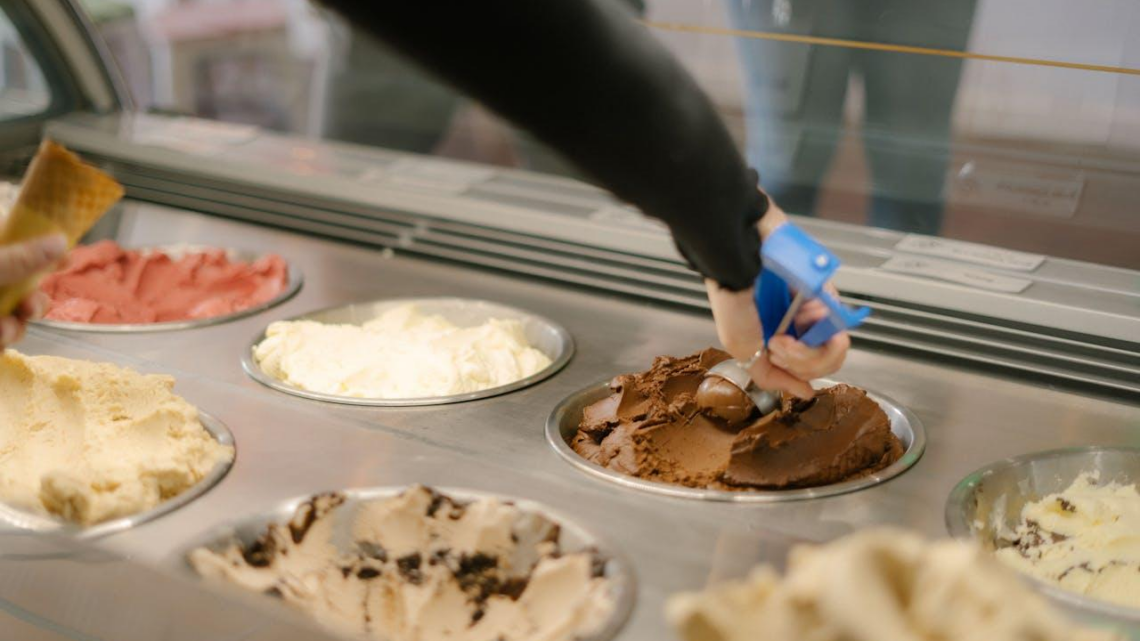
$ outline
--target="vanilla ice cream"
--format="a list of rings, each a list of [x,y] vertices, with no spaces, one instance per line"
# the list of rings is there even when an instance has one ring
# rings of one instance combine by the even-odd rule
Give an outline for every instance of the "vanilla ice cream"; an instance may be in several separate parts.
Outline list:
[[[997,555],[1003,562],[1035,578],[1090,597],[1134,608],[1140,608],[1140,496],[1135,485],[1106,484],[1098,485],[1096,474],[1082,474],[1063,492],[1050,495],[1024,506],[1013,546],[998,550]]]
[[[85,526],[147,510],[181,493],[203,479],[217,464],[233,459],[233,448],[219,444],[201,425],[196,408],[172,392],[174,380],[167,376],[143,374],[114,365],[46,356],[26,356],[9,349],[0,356],[0,500],[17,508],[56,514]]]
[[[392,308],[362,325],[328,324],[311,321],[283,321],[269,324],[265,339],[254,348],[254,357],[267,374],[293,386],[309,391],[347,397],[387,399],[435,397],[479,391],[509,384],[535,374],[550,365],[551,359],[528,343],[521,322],[514,319],[491,319],[477,326],[460,327],[437,315],[425,315],[412,303]]]
[[[704,592],[675,596],[667,603],[667,615],[685,641],[933,641],[1106,641],[1120,638],[1109,632],[1079,629],[1051,609],[1048,603],[982,550],[967,543],[951,541],[931,542],[912,532],[883,528],[863,531],[825,545],[796,547],[790,555],[787,573],[782,577],[769,566],[758,568],[746,580],[721,584]]]
[[[245,547],[236,543],[222,550],[199,548],[190,553],[189,562],[201,576],[234,584],[248,590],[277,597],[339,632],[395,641],[572,641],[600,629],[614,609],[608,582],[601,571],[604,561],[596,553],[564,551],[559,546],[559,526],[544,517],[492,498],[463,503],[418,485],[395,497],[364,502],[350,510],[342,494],[319,495],[300,505],[290,523],[270,525],[262,537]],[[356,541],[351,551],[334,543],[338,540]]]

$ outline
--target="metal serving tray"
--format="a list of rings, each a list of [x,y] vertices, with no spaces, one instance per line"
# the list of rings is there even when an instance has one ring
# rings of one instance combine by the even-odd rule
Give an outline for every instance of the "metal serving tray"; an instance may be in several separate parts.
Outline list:
[[[824,542],[866,527],[891,523],[934,537],[947,535],[943,509],[950,489],[970,471],[999,458],[1055,448],[1099,445],[1136,447],[1138,407],[1134,400],[1075,393],[997,371],[985,373],[915,356],[870,349],[857,341],[844,366],[842,379],[886,393],[920,417],[930,446],[913,469],[888,483],[822,500],[738,503],[681,499],[655,492],[630,491],[562,463],[540,429],[554,406],[581,388],[621,372],[637,371],[661,354],[691,353],[717,341],[714,323],[705,315],[500,272],[385,253],[320,238],[321,227],[302,234],[136,202],[124,212],[121,238],[135,246],[158,245],[173,237],[204,244],[278,248],[304,268],[307,285],[291,304],[317,310],[367,300],[420,296],[452,296],[505,301],[563,323],[573,334],[578,351],[565,369],[543,383],[483,402],[412,408],[375,408],[312,402],[252,384],[236,365],[261,320],[248,319],[211,328],[208,337],[188,332],[142,335],[32,330],[19,348],[26,353],[104,360],[177,377],[180,393],[227,422],[240,442],[240,462],[219,486],[191,504],[142,526],[99,539],[96,543],[141,565],[166,565],[171,556],[199,534],[291,497],[331,488],[400,487],[416,482],[438,487],[462,487],[538,500],[616,545],[637,572],[637,603],[618,641],[658,641],[676,636],[662,614],[668,596],[745,575],[757,562],[781,567],[789,549],[802,542]],[[151,590],[144,608],[125,606],[119,586],[138,577],[82,561],[8,559],[12,538],[38,544],[53,537],[17,532],[0,541],[0,599],[23,610],[0,609],[0,629],[19,638],[90,638],[153,641],[157,630],[172,630],[187,638],[236,639],[250,633],[250,618],[196,606],[217,594],[236,604],[246,593],[214,591],[202,583],[200,599],[181,599],[187,591]],[[96,577],[76,581],[75,569]],[[1140,641],[1140,624],[1132,624],[1132,637]]]
[[[540,514],[560,526],[560,545],[564,552],[595,551],[606,560],[605,576],[609,580],[614,607],[610,616],[599,632],[581,641],[607,641],[617,635],[629,617],[636,599],[636,579],[631,565],[620,552],[585,528],[536,501],[528,500],[458,488],[434,488],[442,494],[460,501],[467,502],[494,497],[513,504],[525,512]],[[285,523],[293,516],[296,508],[311,497],[307,495],[282,501],[270,509],[209,530],[178,549],[167,564],[192,576],[198,576],[188,562],[188,555],[192,550],[203,547],[220,552],[236,541],[246,546],[262,535],[271,523]],[[334,523],[333,545],[349,545],[352,541],[352,514],[363,504],[393,497],[408,489],[407,487],[371,488],[349,489],[338,492],[346,497],[345,503],[338,507]],[[280,603],[279,599],[270,599],[275,603]]]
[[[230,470],[236,457],[235,449],[235,459],[218,463],[202,480],[182,493],[159,504],[153,509],[86,527],[52,516],[0,504],[0,529],[8,528],[38,532],[49,532],[81,539],[94,539],[130,529],[178,509],[202,495],[219,482]],[[200,423],[218,443],[235,447],[233,435],[221,421],[205,413],[199,412]]]
[[[299,292],[303,284],[303,273],[291,262],[287,261],[288,278],[284,290],[274,298],[264,303],[229,314],[200,319],[151,323],[115,324],[87,323],[41,319],[32,322],[37,325],[47,328],[69,331],[111,333],[156,332],[184,330],[220,324],[247,317],[263,312],[287,301]],[[218,248],[204,245],[160,245],[141,248],[144,252],[160,251],[174,257]],[[254,262],[265,255],[237,249],[224,248],[231,261]]]
[[[570,444],[578,429],[582,412],[585,407],[610,395],[612,392],[607,382],[590,386],[568,397],[554,409],[546,423],[546,439],[562,458],[580,470],[626,487],[681,498],[748,503],[764,503],[822,498],[861,490],[886,481],[904,472],[917,462],[925,450],[926,438],[921,422],[914,414],[887,397],[868,390],[868,396],[880,405],[890,420],[892,432],[899,437],[905,448],[904,455],[893,464],[878,472],[859,479],[818,487],[783,490],[743,490],[735,491],[700,489],[645,480],[611,470],[583,458],[573,450]],[[819,380],[812,383],[818,388],[837,384],[829,380]]]
[[[359,325],[375,318],[385,311],[402,304],[414,304],[427,314],[439,315],[461,327],[481,324],[492,318],[521,320],[528,343],[550,358],[551,364],[537,373],[509,384],[474,392],[446,396],[411,398],[362,398],[333,395],[305,390],[284,382],[266,373],[257,362],[253,355],[254,348],[266,338],[265,330],[254,338],[242,359],[243,368],[255,380],[278,391],[314,400],[355,405],[382,406],[414,406],[450,404],[497,396],[533,385],[555,374],[568,363],[574,353],[574,342],[568,331],[560,325],[546,318],[512,307],[488,301],[459,298],[398,298],[329,308],[288,319],[292,321],[305,320],[331,324],[350,324]]]
[[[1100,483],[1140,484],[1140,448],[1118,447],[1078,447],[1040,452],[1006,459],[990,464],[968,475],[951,492],[945,508],[946,523],[950,534],[956,538],[977,541],[987,550],[995,550],[1012,545],[1009,536],[1017,527],[1024,506],[1047,495],[1065,490],[1081,473],[1098,471]],[[1126,607],[1083,596],[1028,576],[1024,576],[1034,587],[1074,613],[1080,614],[1093,613],[1140,624],[1140,609]]]

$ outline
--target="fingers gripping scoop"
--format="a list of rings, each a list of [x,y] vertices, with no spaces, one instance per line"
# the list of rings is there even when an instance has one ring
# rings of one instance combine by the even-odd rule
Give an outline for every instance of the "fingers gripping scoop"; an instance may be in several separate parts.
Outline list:
[[[841,264],[837,256],[797,226],[787,223],[779,227],[765,239],[761,251],[763,270],[756,281],[755,300],[765,333],[765,345],[787,314],[795,312],[791,292],[796,292],[803,300],[818,299],[826,306],[829,314],[801,335],[793,334],[809,347],[816,347],[825,343],[835,334],[858,326],[871,314],[870,308],[850,308],[825,290],[826,283],[834,276]]]
[[[771,337],[786,330],[809,347],[819,347],[836,334],[859,325],[870,315],[870,309],[848,307],[825,290],[826,283],[834,276],[841,263],[837,256],[801,229],[788,223],[777,228],[763,243],[761,253],[764,268],[755,283],[755,303],[762,324],[764,345],[752,359],[759,358]],[[779,393],[757,389],[751,379],[748,366],[734,361],[726,361],[711,369],[710,374],[698,390],[697,403],[703,409],[730,421],[741,412],[750,413],[752,409],[739,407],[746,398],[764,415],[779,405]],[[801,301],[818,298],[826,307],[829,314],[800,335],[790,321],[795,316]],[[734,386],[741,394],[735,395],[725,385]]]

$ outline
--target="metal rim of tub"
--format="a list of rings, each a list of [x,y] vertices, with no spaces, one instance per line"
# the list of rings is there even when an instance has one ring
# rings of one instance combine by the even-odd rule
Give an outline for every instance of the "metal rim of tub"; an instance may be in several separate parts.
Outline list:
[[[594,551],[606,560],[605,575],[610,581],[613,609],[603,626],[588,637],[583,637],[581,641],[608,641],[616,637],[628,622],[636,603],[637,583],[634,567],[627,557],[607,540],[593,533],[590,529],[539,501],[494,493],[454,487],[429,487],[441,494],[465,502],[488,498],[495,498],[515,506],[525,512],[540,514],[558,525],[564,553],[583,551]],[[270,523],[285,523],[292,517],[298,505],[314,496],[308,494],[280,501],[272,507],[209,529],[177,548],[167,561],[170,565],[196,577],[197,573],[191,568],[187,558],[192,550],[202,547],[219,550],[237,541],[246,545],[261,534]],[[356,504],[395,497],[413,486],[384,486],[346,489],[337,492],[348,499],[342,507],[352,508]]]
[[[692,488],[641,479],[614,471],[582,458],[570,445],[569,441],[578,430],[582,408],[611,394],[608,382],[591,385],[569,396],[556,406],[548,418],[545,429],[547,441],[561,458],[583,472],[627,488],[680,498],[741,503],[773,503],[823,498],[863,490],[895,478],[913,466],[923,455],[926,445],[926,434],[921,422],[911,411],[884,395],[867,390],[868,396],[882,407],[891,423],[892,430],[904,444],[905,451],[898,461],[878,472],[856,479],[823,486],[782,490],[738,490],[734,491]],[[830,386],[838,382],[824,379],[815,382],[817,386]]]
[[[199,481],[182,493],[161,502],[152,509],[85,527],[50,516],[6,506],[0,506],[0,524],[15,530],[24,530],[33,533],[49,533],[82,540],[88,540],[103,537],[131,529],[179,509],[207,492],[220,482],[232,468],[236,458],[236,447],[233,434],[223,422],[205,412],[199,412],[199,419],[204,429],[220,444],[235,447],[235,458],[220,462]]]
[[[299,292],[304,282],[303,273],[290,261],[286,261],[288,276],[285,288],[274,298],[258,305],[227,314],[207,318],[153,323],[132,323],[114,324],[88,323],[39,319],[33,321],[33,325],[47,329],[76,332],[119,334],[126,333],[153,333],[194,329],[217,325],[249,317],[271,309],[289,300]],[[225,250],[230,259],[251,262],[255,261],[267,255],[250,251],[201,245],[159,245],[137,248],[141,251],[160,251],[174,254],[219,249]]]
[[[242,368],[252,379],[274,390],[311,400],[350,405],[385,407],[407,407],[452,404],[494,397],[532,386],[553,376],[568,364],[575,351],[575,343],[569,332],[561,325],[542,316],[514,307],[484,300],[453,297],[413,297],[387,299],[325,308],[287,319],[291,321],[314,320],[319,322],[357,324],[373,318],[386,309],[408,303],[418,304],[428,313],[437,313],[448,319],[447,310],[483,308],[485,318],[514,318],[522,321],[530,344],[550,358],[551,364],[535,374],[508,384],[477,391],[444,396],[409,398],[359,398],[309,391],[287,383],[266,373],[253,356],[254,349],[266,338],[266,330],[262,330],[250,343],[242,357]]]
[[[951,491],[946,502],[944,514],[948,534],[957,539],[992,544],[993,542],[983,542],[973,525],[977,520],[977,493],[983,486],[986,479],[1005,472],[1014,473],[1019,469],[1028,468],[1037,463],[1079,457],[1092,459],[1107,453],[1113,455],[1130,455],[1140,461],[1140,448],[1123,446],[1081,446],[1041,451],[998,460],[977,469],[964,477]],[[1127,621],[1134,625],[1140,624],[1140,609],[1123,606],[1081,595],[1029,576],[1019,573],[1020,577],[1037,591],[1062,604],[1074,612],[1108,617],[1115,620]],[[1061,483],[1066,486],[1072,482],[1072,477]],[[1090,469],[1101,469],[1094,465]]]

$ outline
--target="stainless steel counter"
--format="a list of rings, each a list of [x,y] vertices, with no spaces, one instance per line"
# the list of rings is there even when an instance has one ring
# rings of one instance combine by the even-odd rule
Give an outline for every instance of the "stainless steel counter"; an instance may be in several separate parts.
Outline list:
[[[27,353],[107,360],[178,377],[178,392],[227,424],[235,436],[238,454],[233,470],[217,487],[180,510],[102,542],[111,549],[149,563],[179,565],[171,553],[205,529],[296,495],[337,488],[423,484],[469,488],[537,499],[609,540],[633,561],[639,584],[638,604],[620,639],[649,640],[672,638],[662,615],[663,601],[672,592],[703,587],[708,581],[741,575],[757,561],[779,562],[794,540],[823,541],[863,527],[888,523],[908,526],[933,536],[944,536],[943,505],[952,487],[967,473],[998,458],[1069,445],[1140,445],[1140,409],[1133,405],[1058,391],[1013,380],[855,349],[838,378],[888,395],[913,411],[927,428],[928,450],[914,468],[888,483],[852,494],[797,503],[750,505],[709,503],[640,493],[589,477],[562,461],[544,440],[543,425],[552,408],[568,394],[618,373],[644,369],[655,355],[689,353],[716,342],[712,321],[700,315],[444,263],[421,260],[160,207],[128,203],[115,235],[123,244],[209,243],[284,254],[305,272],[305,285],[299,295],[275,309],[226,324],[171,333],[114,335],[34,329],[19,349]],[[536,386],[504,396],[451,406],[412,408],[363,408],[320,403],[278,393],[248,379],[240,367],[241,352],[268,322],[324,307],[387,297],[455,295],[493,300],[533,311],[561,322],[577,339],[577,353],[565,370]]]

